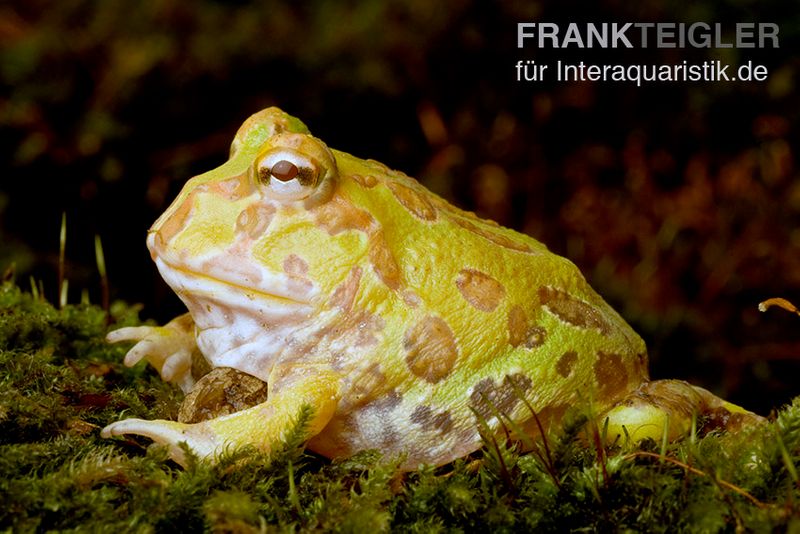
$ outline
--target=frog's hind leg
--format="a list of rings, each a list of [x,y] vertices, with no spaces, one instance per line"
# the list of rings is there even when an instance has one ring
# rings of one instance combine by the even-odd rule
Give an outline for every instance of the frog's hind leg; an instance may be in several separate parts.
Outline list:
[[[666,431],[667,440],[674,440],[689,434],[695,419],[697,427],[707,430],[720,429],[735,431],[765,422],[763,418],[716,396],[704,389],[679,380],[657,380],[644,383],[610,409],[603,418],[608,420],[607,425],[606,439],[608,443],[628,439],[634,442],[649,438],[659,441],[663,438]]]

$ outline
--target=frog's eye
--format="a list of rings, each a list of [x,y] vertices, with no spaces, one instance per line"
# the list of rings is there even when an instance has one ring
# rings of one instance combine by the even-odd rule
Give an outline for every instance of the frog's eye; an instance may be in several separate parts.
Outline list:
[[[279,149],[266,153],[257,163],[257,175],[259,182],[266,186],[270,197],[281,200],[299,200],[307,197],[313,193],[319,182],[321,171],[319,164],[311,158],[307,157],[289,149]]]
[[[279,201],[302,201],[307,207],[325,201],[333,191],[336,178],[338,174],[336,162],[330,150],[319,140],[309,135],[292,133],[279,133],[270,138],[262,152],[255,159],[253,170],[254,181],[260,184],[265,196]]]
[[[280,160],[271,167],[270,171],[270,175],[275,178],[283,182],[290,181],[300,174],[300,170],[290,160]]]

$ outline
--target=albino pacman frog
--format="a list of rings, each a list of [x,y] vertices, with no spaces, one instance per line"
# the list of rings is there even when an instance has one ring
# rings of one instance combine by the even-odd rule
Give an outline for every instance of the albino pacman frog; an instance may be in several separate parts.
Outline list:
[[[313,408],[307,448],[327,457],[343,457],[368,448],[405,458],[402,467],[411,470],[422,464],[442,465],[480,448],[479,420],[497,433],[508,427],[532,434],[556,427],[570,406],[588,406],[607,426],[607,439],[675,438],[688,431],[695,415],[708,415],[728,426],[758,417],[701,389],[677,380],[649,381],[645,343],[587,283],[576,267],[532,238],[457,209],[410,178],[379,163],[330,149],[298,120],[273,107],[251,116],[236,133],[229,160],[217,169],[190,179],[174,202],[148,231],[147,244],[160,273],[190,310],[165,326],[123,328],[108,334],[109,341],[137,340],[125,359],[129,366],[145,358],[168,380],[190,393],[193,387],[192,354],[199,351],[212,368],[231,368],[267,387],[255,405],[194,422],[128,419],[106,426],[103,436],[138,434],[167,445],[177,462],[185,462],[181,441],[201,457],[212,460],[227,447],[249,445],[268,451],[291,425],[304,405]]]

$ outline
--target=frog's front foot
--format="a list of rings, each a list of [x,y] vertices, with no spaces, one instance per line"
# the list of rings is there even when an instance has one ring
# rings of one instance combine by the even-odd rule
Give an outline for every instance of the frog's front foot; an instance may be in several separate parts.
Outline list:
[[[665,436],[670,441],[689,435],[694,424],[705,431],[720,429],[728,431],[736,431],[758,425],[764,422],[764,418],[726,401],[701,388],[679,380],[658,380],[644,383],[614,406],[605,416],[607,420],[606,440],[610,443],[626,438],[634,442],[649,438],[659,441]]]
[[[147,420],[131,418],[112,423],[101,430],[101,436],[107,438],[129,434],[141,435],[151,439],[157,443],[168,446],[169,454],[171,458],[181,465],[185,467],[187,463],[185,451],[180,445],[183,441],[201,459],[212,459],[225,449],[226,441],[218,436],[204,423],[188,424],[164,420]]]
[[[288,374],[280,395],[268,396],[266,401],[248,408],[195,423],[185,423],[163,420],[127,419],[110,424],[101,431],[101,436],[108,437],[130,434],[142,435],[169,447],[170,456],[181,465],[186,465],[186,455],[179,443],[184,442],[199,457],[213,462],[230,447],[252,447],[268,454],[274,445],[282,441],[286,431],[301,422],[308,438],[315,436],[329,423],[337,407],[339,399],[339,376],[330,370],[301,368],[293,375]],[[301,420],[302,413],[307,413],[308,420]]]
[[[143,359],[147,360],[160,374],[163,380],[174,383],[180,387],[184,393],[190,391],[195,382],[192,373],[192,354],[197,349],[194,337],[194,324],[188,313],[174,319],[164,326],[160,327],[145,326],[120,328],[107,334],[106,340],[113,343],[124,341],[136,341],[136,343],[127,353],[124,360],[126,366],[131,367]]]

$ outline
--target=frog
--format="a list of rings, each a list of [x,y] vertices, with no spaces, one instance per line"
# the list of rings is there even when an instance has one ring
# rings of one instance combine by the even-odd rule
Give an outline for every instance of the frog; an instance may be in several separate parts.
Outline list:
[[[646,344],[619,314],[595,292],[573,262],[554,253],[538,240],[456,207],[405,174],[379,162],[331,149],[298,119],[272,106],[249,117],[234,136],[229,159],[217,168],[189,179],[173,202],[147,232],[147,246],[160,274],[189,310],[163,326],[122,327],[107,334],[109,342],[134,341],[124,360],[128,367],[146,359],[163,377],[191,397],[204,379],[192,372],[197,357],[213,370],[230,369],[264,386],[252,404],[179,421],[130,418],[111,423],[102,430],[103,437],[141,435],[167,447],[170,457],[184,466],[189,460],[187,451],[213,463],[229,450],[248,446],[269,454],[307,409],[306,448],[326,458],[344,458],[372,448],[398,460],[401,469],[444,465],[479,450],[487,433],[531,438],[556,432],[572,409],[587,407],[609,444],[686,436],[699,417],[711,418],[727,429],[756,424],[762,418],[697,386],[676,379],[650,380]],[[206,383],[203,398],[220,383],[237,383],[236,374]]]

